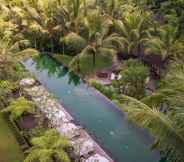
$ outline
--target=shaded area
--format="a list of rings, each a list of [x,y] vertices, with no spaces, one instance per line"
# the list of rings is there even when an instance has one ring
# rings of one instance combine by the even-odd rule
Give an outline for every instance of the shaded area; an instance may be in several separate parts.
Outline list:
[[[30,114],[25,116],[24,116],[19,120],[17,122],[19,127],[23,129],[31,129],[35,128],[38,124],[37,122],[38,122],[34,116],[35,115]]]

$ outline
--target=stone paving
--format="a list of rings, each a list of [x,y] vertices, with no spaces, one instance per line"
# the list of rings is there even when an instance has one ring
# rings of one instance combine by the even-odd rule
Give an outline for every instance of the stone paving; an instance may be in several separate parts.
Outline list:
[[[74,121],[73,117],[67,112],[57,99],[52,96],[43,85],[36,85],[36,81],[32,78],[25,78],[20,81],[20,84],[26,94],[31,97],[31,99],[35,102],[37,106],[40,110],[49,120],[51,125],[61,134],[67,137],[73,145],[75,153],[81,156],[82,158],[81,162],[114,162],[105,152],[91,137],[81,126],[75,124]]]

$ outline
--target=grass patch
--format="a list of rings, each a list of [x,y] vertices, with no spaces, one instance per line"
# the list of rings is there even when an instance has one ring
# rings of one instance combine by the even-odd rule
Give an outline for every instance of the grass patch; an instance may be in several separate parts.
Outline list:
[[[0,162],[22,162],[24,158],[23,157],[23,153],[20,148],[19,144],[18,144],[15,136],[7,124],[1,113],[0,115]]]
[[[90,55],[83,57],[80,61],[80,65],[81,73],[84,74],[84,75],[93,73],[101,69],[106,68],[112,66],[112,64],[113,56],[111,55],[97,55],[96,58],[96,64],[94,68],[93,63],[93,56],[91,55]],[[59,54],[56,54],[52,55],[56,60],[67,66],[68,66],[71,60],[72,60],[72,56],[63,55]]]
[[[112,66],[112,59],[113,59],[111,55],[97,55],[96,58],[96,63],[94,68],[93,63],[93,56],[91,55],[87,55],[89,56],[85,56],[81,61],[81,72],[84,74],[89,74],[105,68]]]

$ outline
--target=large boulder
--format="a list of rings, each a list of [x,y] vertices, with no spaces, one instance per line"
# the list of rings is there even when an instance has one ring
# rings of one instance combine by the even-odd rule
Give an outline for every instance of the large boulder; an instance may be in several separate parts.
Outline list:
[[[34,85],[35,85],[36,81],[35,79],[31,78],[25,78],[21,80],[20,79],[20,84],[19,82],[20,86],[25,87],[30,87]]]

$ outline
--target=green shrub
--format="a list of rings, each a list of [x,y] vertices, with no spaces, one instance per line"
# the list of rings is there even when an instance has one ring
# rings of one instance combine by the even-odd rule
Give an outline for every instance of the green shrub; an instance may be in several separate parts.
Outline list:
[[[144,97],[145,93],[145,88],[146,80],[149,76],[149,68],[140,61],[135,59],[130,59],[128,60],[123,62],[122,71],[120,72],[122,77],[119,81],[117,81],[115,85],[119,88],[120,92],[121,93],[134,97],[141,99],[140,98]]]
[[[105,86],[101,84],[94,81],[92,81],[91,84],[93,86],[102,93],[109,98],[112,99],[113,96],[115,92],[115,89],[111,86]]]
[[[14,120],[18,119],[19,118],[25,113],[34,113],[36,108],[35,104],[34,103],[34,102],[28,100],[23,97],[20,97],[15,100],[12,100],[10,104],[7,108],[3,109],[2,112],[10,112],[10,118]]]
[[[85,47],[87,43],[84,38],[83,38],[79,35],[78,35],[75,33],[72,32],[70,33],[66,36],[65,37],[60,39],[60,41],[62,44],[63,42],[66,47],[67,52],[68,50],[68,54],[73,55],[75,55],[81,52],[81,50]]]

